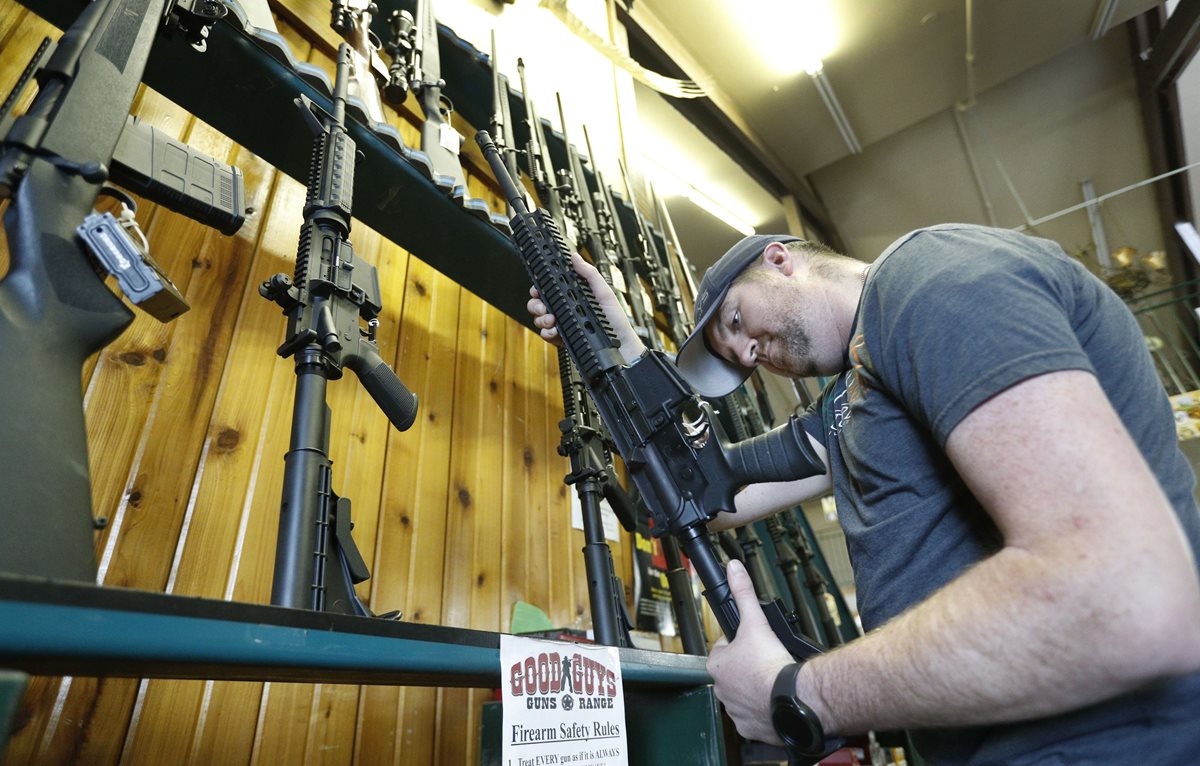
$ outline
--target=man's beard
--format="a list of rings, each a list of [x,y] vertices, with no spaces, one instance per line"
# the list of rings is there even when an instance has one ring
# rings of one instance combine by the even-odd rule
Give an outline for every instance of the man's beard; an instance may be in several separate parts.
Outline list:
[[[812,341],[799,309],[790,301],[783,299],[775,301],[772,307],[780,321],[780,329],[773,335],[771,367],[783,374],[795,377],[808,377],[816,373],[812,357]]]

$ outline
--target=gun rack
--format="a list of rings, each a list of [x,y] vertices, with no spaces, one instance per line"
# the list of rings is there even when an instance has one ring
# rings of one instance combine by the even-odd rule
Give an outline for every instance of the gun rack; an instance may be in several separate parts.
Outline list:
[[[341,683],[490,688],[500,686],[499,634],[477,631],[105,587],[0,575],[0,618],[7,627],[0,635],[0,666],[31,674]],[[657,762],[650,757],[668,741],[671,748],[692,748],[686,763],[719,763],[722,738],[716,704],[702,657],[620,648],[629,721],[645,722],[643,736],[631,730],[629,741],[633,762]],[[5,711],[0,704],[0,753],[4,748]],[[662,726],[677,729],[675,736],[663,736]],[[696,736],[698,728],[708,728],[707,736]],[[659,729],[651,737],[649,721]],[[0,686],[12,681],[0,675]]]
[[[205,53],[183,44],[154,46],[143,82],[303,184],[307,176],[312,137],[292,101],[302,93],[327,110],[332,108],[332,82],[323,70],[296,59],[285,40],[278,33],[252,26],[236,0],[223,0],[230,12],[210,30]],[[525,308],[529,281],[509,237],[506,217],[478,198],[459,203],[435,183],[428,156],[405,145],[395,127],[380,123],[370,124],[360,100],[349,101],[350,131],[364,157],[356,171],[355,217],[522,324],[533,327]],[[447,93],[453,98],[462,117],[474,126],[487,126],[491,96],[491,67],[487,56],[439,24],[439,40]],[[19,0],[24,5],[60,29],[70,24],[79,13],[79,3],[68,0]],[[518,146],[527,140],[525,100],[508,90]],[[552,157],[560,168],[567,163],[562,137],[544,122]],[[374,21],[383,35],[387,14],[396,9],[412,10],[412,3],[383,0]],[[622,223],[632,237],[633,211],[621,200]]]
[[[197,598],[0,574],[0,689],[0,753],[5,748],[8,725],[24,685],[23,674],[323,682],[484,688],[499,686],[499,634],[494,633]],[[224,0],[231,12],[212,28],[204,54],[183,45],[155,45],[146,72],[145,83],[297,180],[306,181],[312,137],[292,101],[301,93],[330,110],[332,83],[323,71],[296,59],[281,35],[251,26],[235,0]],[[350,101],[351,131],[364,157],[357,171],[356,214],[360,220],[521,323],[532,326],[524,307],[529,281],[508,235],[506,218],[477,199],[461,205],[436,185],[426,156],[405,146],[397,130],[386,124],[369,125],[363,106]],[[719,713],[702,657],[621,648],[632,762],[723,763],[724,740]],[[442,26],[438,29],[447,91],[471,124],[486,125],[491,86],[488,58]],[[19,0],[25,6],[61,29],[70,24],[81,10],[78,0]],[[524,102],[509,90],[518,142],[526,141]],[[554,161],[566,164],[561,134],[546,130]],[[407,4],[382,0],[377,20]],[[622,213],[629,228],[633,210]]]

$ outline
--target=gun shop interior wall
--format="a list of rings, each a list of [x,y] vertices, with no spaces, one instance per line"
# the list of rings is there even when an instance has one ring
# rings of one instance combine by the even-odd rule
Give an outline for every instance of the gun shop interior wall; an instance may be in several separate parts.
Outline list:
[[[107,520],[95,537],[101,584],[257,603],[268,603],[294,379],[292,363],[275,355],[286,325],[277,307],[257,294],[258,283],[276,272],[291,272],[305,191],[302,184],[278,172],[154,92],[143,89],[134,112],[145,121],[244,170],[247,202],[255,212],[236,236],[227,237],[145,202],[137,214],[155,256],[190,302],[192,310],[166,326],[140,312],[132,327],[88,364],[83,372],[95,516]],[[569,495],[561,480],[568,466],[555,452],[562,407],[556,359],[548,343],[364,226],[351,233],[358,254],[378,265],[383,299],[379,349],[421,401],[418,422],[407,433],[396,432],[353,377],[331,384],[333,488],[353,501],[354,537],[374,575],[358,591],[376,613],[401,608],[406,621],[504,631],[516,599],[540,605],[558,626],[587,619],[581,533],[571,528]],[[56,763],[476,763],[479,705],[491,691],[308,684],[40,677],[31,680],[3,764]],[[60,34],[12,0],[0,0],[0,82],[10,86],[43,36]],[[296,55],[334,72],[329,56],[292,25],[277,22]],[[629,583],[630,543],[624,532],[613,550],[618,573]],[[293,9],[328,24],[328,3],[296,2]],[[476,177],[469,193],[504,207]],[[391,114],[411,144],[418,140],[415,125]],[[8,270],[0,237],[0,275]]]

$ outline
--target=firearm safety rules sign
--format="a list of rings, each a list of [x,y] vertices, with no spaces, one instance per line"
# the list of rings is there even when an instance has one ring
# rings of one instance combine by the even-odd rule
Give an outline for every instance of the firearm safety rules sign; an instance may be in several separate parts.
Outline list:
[[[500,648],[503,712],[502,766],[542,766],[566,764],[577,766],[627,766],[628,758],[622,678],[617,648],[540,640],[502,634]]]

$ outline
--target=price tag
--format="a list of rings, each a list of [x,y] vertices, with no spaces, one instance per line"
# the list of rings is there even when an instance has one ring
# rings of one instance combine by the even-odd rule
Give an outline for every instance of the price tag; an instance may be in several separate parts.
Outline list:
[[[440,126],[439,133],[439,142],[441,146],[451,152],[458,154],[460,151],[462,140],[462,136],[448,123],[443,122]]]

